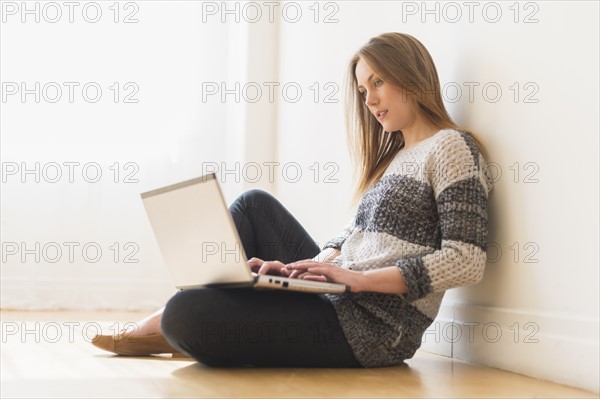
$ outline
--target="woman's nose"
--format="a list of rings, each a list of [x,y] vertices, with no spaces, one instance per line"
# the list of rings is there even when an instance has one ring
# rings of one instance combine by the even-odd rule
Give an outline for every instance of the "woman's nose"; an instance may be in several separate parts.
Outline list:
[[[372,106],[377,104],[378,100],[375,94],[367,93],[365,101],[368,106]]]

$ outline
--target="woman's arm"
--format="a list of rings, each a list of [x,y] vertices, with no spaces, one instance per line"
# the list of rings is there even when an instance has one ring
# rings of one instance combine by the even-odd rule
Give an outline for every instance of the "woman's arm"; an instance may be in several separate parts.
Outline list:
[[[402,274],[397,266],[384,267],[384,268],[369,270],[362,272],[363,276],[362,281],[358,288],[359,291],[363,291],[398,294],[405,294],[408,290]]]
[[[436,200],[441,234],[441,248],[426,254],[400,257],[394,264],[378,269],[363,271],[355,271],[341,268],[323,263],[303,262],[299,265],[292,264],[291,269],[309,273],[302,278],[340,283],[350,286],[352,292],[365,291],[402,294],[409,301],[419,300],[433,292],[442,292],[448,289],[477,283],[482,279],[486,261],[488,195],[493,183],[487,171],[485,160],[477,150],[474,141],[462,132],[460,136],[450,134],[441,140],[438,147],[434,150],[428,171],[430,183]]]
[[[291,271],[297,271],[298,274],[309,273],[301,278],[308,280],[340,283],[350,287],[351,292],[361,292],[366,291],[373,292],[399,294],[404,294],[408,290],[404,279],[398,267],[392,266],[376,269],[364,271],[354,271],[342,268],[328,263],[316,262],[313,260],[304,260],[295,262],[286,265],[285,268]]]

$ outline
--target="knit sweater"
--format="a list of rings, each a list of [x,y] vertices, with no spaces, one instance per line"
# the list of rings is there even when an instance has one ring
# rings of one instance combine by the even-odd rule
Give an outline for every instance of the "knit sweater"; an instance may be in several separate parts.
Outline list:
[[[358,361],[365,367],[397,365],[412,357],[421,344],[423,335],[438,313],[445,291],[451,288],[478,283],[482,279],[486,261],[488,196],[493,184],[488,168],[471,135],[452,129],[445,129],[411,147],[399,151],[382,176],[362,197],[354,215],[338,236],[325,243],[322,249],[337,248],[342,252],[332,263],[340,267],[358,271],[394,266],[398,267],[409,290],[403,295],[370,292],[347,293],[342,296],[326,294],[335,309],[343,331]]]

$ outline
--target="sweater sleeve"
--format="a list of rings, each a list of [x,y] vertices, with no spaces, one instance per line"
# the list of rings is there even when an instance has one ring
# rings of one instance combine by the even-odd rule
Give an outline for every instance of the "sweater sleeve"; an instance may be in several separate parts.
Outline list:
[[[343,244],[353,230],[355,223],[355,216],[353,216],[349,222],[344,226],[342,230],[337,236],[333,238],[328,241],[323,245],[322,250],[324,250],[328,248],[332,248],[340,250]]]
[[[435,198],[441,233],[440,248],[426,255],[402,258],[395,262],[404,278],[409,291],[403,295],[408,302],[422,298],[431,293],[444,291],[451,288],[478,283],[482,279],[486,261],[488,205],[488,194],[492,187],[492,181],[488,172],[488,168],[472,137],[466,133],[460,131],[459,134],[449,135],[441,139],[426,162],[425,166]]]

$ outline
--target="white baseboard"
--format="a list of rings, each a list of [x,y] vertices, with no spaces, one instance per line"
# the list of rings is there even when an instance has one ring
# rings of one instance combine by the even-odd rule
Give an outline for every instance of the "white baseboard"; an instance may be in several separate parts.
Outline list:
[[[474,363],[492,367],[595,392],[600,392],[599,319],[580,319],[563,315],[546,314],[521,311],[514,309],[474,306],[463,304],[442,305],[437,318],[426,332],[421,349],[430,352]]]

